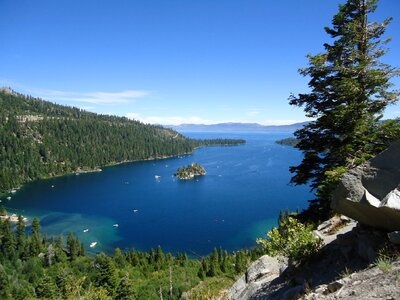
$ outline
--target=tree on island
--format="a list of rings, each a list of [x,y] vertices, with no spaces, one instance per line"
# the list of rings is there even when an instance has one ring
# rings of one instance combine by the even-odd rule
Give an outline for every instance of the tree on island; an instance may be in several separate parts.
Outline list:
[[[185,180],[191,179],[195,177],[196,176],[204,176],[206,173],[206,171],[204,167],[196,163],[193,163],[189,165],[190,166],[179,168],[177,171],[174,175],[180,179]]]
[[[384,46],[389,40],[380,39],[391,20],[391,17],[380,23],[368,21],[368,16],[376,10],[378,0],[348,0],[345,4],[339,6],[339,11],[333,18],[332,27],[324,29],[333,39],[333,44],[324,44],[325,52],[315,55],[308,55],[309,65],[299,71],[301,75],[312,77],[309,82],[310,92],[296,96],[291,95],[289,99],[291,105],[303,107],[307,116],[316,119],[294,133],[299,142],[296,146],[305,155],[299,166],[293,166],[290,170],[294,175],[290,181],[296,185],[311,183],[311,187],[316,193],[316,199],[310,201],[310,207],[303,215],[309,213],[314,217],[324,218],[330,213],[330,194],[336,186],[341,175],[350,168],[362,163],[384,149],[389,141],[395,138],[399,131],[399,121],[379,122],[387,105],[395,103],[398,99],[399,93],[391,89],[390,79],[400,73],[397,69],[381,62],[380,58],[388,51]]]

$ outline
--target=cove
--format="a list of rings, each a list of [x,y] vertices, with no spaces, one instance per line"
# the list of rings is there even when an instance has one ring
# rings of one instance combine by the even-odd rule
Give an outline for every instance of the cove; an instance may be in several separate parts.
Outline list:
[[[102,172],[66,176],[32,182],[22,187],[10,200],[2,199],[4,205],[8,211],[26,216],[30,219],[34,216],[40,217],[43,233],[49,236],[72,232],[78,236],[91,253],[103,252],[112,253],[115,248],[147,251],[160,245],[164,251],[173,253],[185,251],[190,255],[206,255],[219,246],[230,251],[254,246],[257,237],[264,237],[267,230],[276,225],[279,210],[294,210],[306,207],[308,199],[312,198],[308,187],[297,187],[289,185],[290,177],[289,166],[299,164],[303,155],[295,148],[275,144],[275,140],[291,136],[287,133],[184,133],[191,138],[243,138],[248,142],[244,145],[228,147],[206,147],[195,150],[192,154],[168,159],[130,163],[104,168]],[[177,169],[195,161],[205,167],[207,175],[191,181],[180,181],[173,176]],[[96,247],[89,248],[91,242],[97,242]]]

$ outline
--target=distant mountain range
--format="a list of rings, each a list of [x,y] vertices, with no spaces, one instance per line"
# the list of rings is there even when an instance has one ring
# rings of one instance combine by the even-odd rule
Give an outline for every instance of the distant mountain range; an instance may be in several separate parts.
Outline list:
[[[256,123],[223,123],[207,125],[203,124],[191,124],[171,125],[167,125],[164,127],[170,128],[179,132],[293,132],[301,128],[309,122],[301,122],[288,125],[263,125]]]

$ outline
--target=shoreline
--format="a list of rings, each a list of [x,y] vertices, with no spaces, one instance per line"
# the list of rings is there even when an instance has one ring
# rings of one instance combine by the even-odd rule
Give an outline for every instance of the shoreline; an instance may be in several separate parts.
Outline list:
[[[17,223],[18,221],[18,215],[14,213],[12,214],[8,214],[8,213],[5,215],[1,215],[0,218],[1,221],[10,220],[11,223]],[[21,216],[23,219],[24,223],[27,223],[28,222],[28,218],[25,217],[21,215]]]
[[[106,168],[130,163],[146,161],[151,161],[160,160],[177,157],[184,155],[192,154],[197,148],[195,148],[189,152],[181,153],[174,155],[165,156],[157,157],[152,157],[144,159],[126,160],[118,162],[113,162],[105,165],[99,166],[94,167],[96,168],[90,169],[84,169],[86,168],[81,169],[80,167],[74,171],[68,172],[69,173],[58,174],[51,176],[40,178],[35,179],[27,182],[19,186],[7,191],[0,191],[0,199],[14,194],[25,185],[36,180],[46,180],[54,178],[66,176],[70,176],[74,175],[77,176],[81,174],[92,173],[102,172],[104,168]],[[0,205],[2,205],[2,202],[0,202]]]
[[[61,174],[57,174],[55,175],[36,179],[28,181],[17,187],[12,188],[11,190],[5,191],[0,191],[0,199],[11,195],[15,193],[20,189],[26,184],[32,182],[36,180],[45,180],[65,176],[69,176],[73,175],[77,176],[81,174],[102,172],[104,168],[106,168],[130,163],[146,161],[151,161],[167,159],[177,157],[184,155],[188,155],[199,149],[207,147],[225,147],[240,146],[246,144],[246,140],[244,143],[234,144],[222,144],[206,145],[202,145],[194,147],[191,151],[177,154],[157,157],[151,157],[143,159],[127,160],[122,161],[118,162],[112,162],[108,164],[97,166],[92,169],[89,168],[87,169],[79,167],[76,170]]]

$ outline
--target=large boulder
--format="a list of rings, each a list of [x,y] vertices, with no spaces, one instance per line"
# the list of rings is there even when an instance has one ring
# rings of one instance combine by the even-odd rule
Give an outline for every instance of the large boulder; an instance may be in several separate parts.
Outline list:
[[[287,262],[283,257],[278,258],[276,257],[271,257],[267,255],[264,255],[249,266],[245,274],[238,279],[234,284],[227,292],[226,299],[239,300],[246,300],[250,298],[254,295],[269,283],[280,275],[280,271]]]
[[[342,177],[340,183],[334,192],[331,206],[334,211],[347,215],[363,224],[390,231],[400,230],[400,140],[391,144],[389,148],[378,155],[366,163],[351,170]]]

